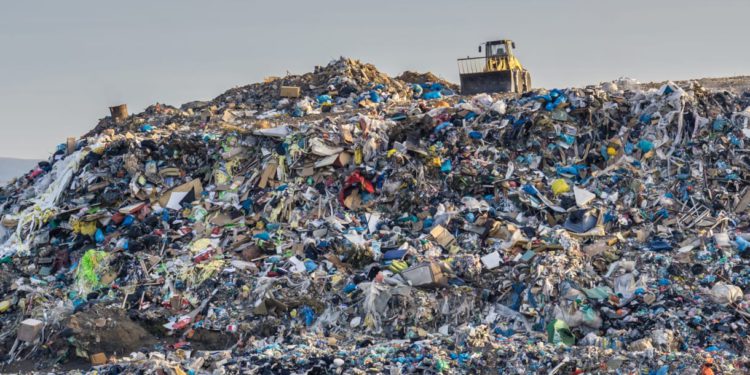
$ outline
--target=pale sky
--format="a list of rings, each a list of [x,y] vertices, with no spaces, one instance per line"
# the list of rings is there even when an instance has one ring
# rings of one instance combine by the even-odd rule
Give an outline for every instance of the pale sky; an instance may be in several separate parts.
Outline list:
[[[342,55],[372,63],[393,76],[405,70],[430,71],[457,82],[456,58],[477,55],[477,46],[484,41],[505,38],[516,40],[518,58],[532,73],[533,87],[565,87],[629,77],[644,81],[750,74],[750,50],[748,46],[750,1],[639,0],[633,1],[579,0],[551,1],[390,0],[266,1],[132,1],[23,0],[2,2],[0,14],[0,157],[45,158],[68,136],[81,136],[108,114],[108,106],[126,102],[133,113],[157,102],[178,106],[186,101],[211,99],[231,87],[257,82],[265,76],[307,72]]]

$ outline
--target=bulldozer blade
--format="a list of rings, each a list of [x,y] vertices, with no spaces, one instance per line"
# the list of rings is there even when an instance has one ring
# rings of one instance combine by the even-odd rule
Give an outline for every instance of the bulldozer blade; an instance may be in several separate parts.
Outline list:
[[[513,79],[513,71],[506,70],[506,71],[485,72],[477,73],[460,74],[461,94],[468,95],[483,93],[517,92],[517,89]]]

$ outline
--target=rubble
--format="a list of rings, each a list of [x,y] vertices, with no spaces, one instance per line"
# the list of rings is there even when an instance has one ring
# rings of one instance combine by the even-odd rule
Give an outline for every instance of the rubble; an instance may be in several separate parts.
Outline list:
[[[390,77],[368,64],[342,58],[304,75],[279,78],[230,90],[211,101],[187,103],[178,108],[157,103],[140,113],[105,118],[85,137],[61,144],[48,161],[0,190],[0,347],[4,364],[33,361],[38,371],[78,358],[93,364],[92,371],[190,374],[259,373],[453,373],[492,372],[525,374],[580,373],[695,373],[708,357],[722,373],[750,372],[746,347],[750,309],[750,262],[748,216],[750,161],[745,142],[750,133],[750,97],[671,83],[647,90],[613,84],[561,90],[539,90],[522,96],[492,95],[461,96],[448,84]]]

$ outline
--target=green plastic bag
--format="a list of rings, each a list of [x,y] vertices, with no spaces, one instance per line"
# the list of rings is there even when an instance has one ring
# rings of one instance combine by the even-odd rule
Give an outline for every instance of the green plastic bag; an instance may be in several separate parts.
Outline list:
[[[79,285],[80,290],[89,292],[101,287],[100,277],[97,271],[102,271],[100,266],[102,262],[108,255],[105,251],[90,249],[84,255],[81,259],[76,274],[76,279]]]
[[[571,346],[575,344],[575,337],[571,331],[568,326],[564,321],[555,319],[550,322],[547,326],[548,340],[550,343],[557,344],[561,343],[567,346]]]

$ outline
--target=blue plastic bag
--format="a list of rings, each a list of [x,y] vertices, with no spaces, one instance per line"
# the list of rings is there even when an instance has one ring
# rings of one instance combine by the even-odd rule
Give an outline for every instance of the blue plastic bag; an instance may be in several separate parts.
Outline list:
[[[330,103],[328,104],[332,103],[332,97],[329,95],[325,95],[325,94],[317,97],[317,100],[319,104]]]
[[[438,99],[442,98],[442,94],[438,91],[430,91],[432,92],[425,93],[422,97],[425,99],[429,100]]]
[[[638,143],[638,148],[644,152],[645,153],[651,151],[654,147],[653,143],[647,140],[640,140]]]
[[[442,163],[441,168],[441,172],[446,173],[450,172],[452,169],[452,165],[450,159],[447,159]]]
[[[101,228],[98,228],[95,234],[95,239],[96,243],[100,243],[104,242],[105,238],[103,231],[102,232]]]
[[[262,239],[260,240],[269,241],[271,240],[271,235],[267,232],[264,231],[253,236],[253,238]]]
[[[372,90],[369,93],[370,100],[375,103],[379,103],[381,102],[381,98],[377,92],[378,91]]]

